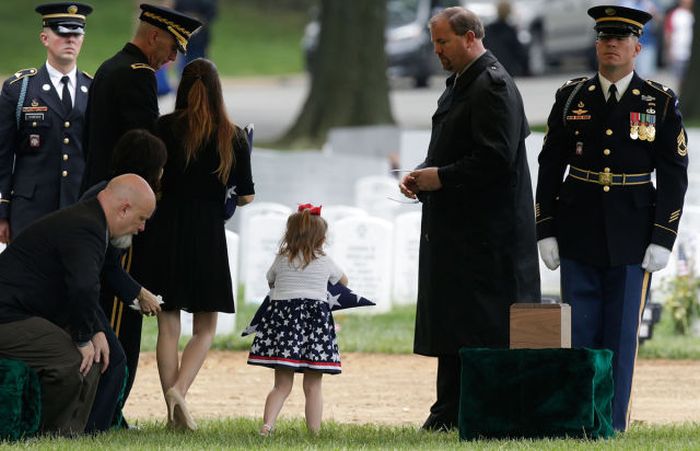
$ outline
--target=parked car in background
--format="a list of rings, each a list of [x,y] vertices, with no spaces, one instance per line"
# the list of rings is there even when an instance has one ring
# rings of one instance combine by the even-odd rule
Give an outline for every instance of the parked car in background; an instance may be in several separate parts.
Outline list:
[[[556,65],[566,58],[575,57],[583,58],[592,68],[596,67],[595,50],[595,33],[593,29],[593,22],[586,12],[590,7],[606,2],[593,0],[511,0],[512,11],[511,16],[512,23],[518,29],[518,38],[527,50],[529,75],[543,75],[550,66]],[[475,12],[486,25],[496,20],[497,16],[496,7],[500,0],[463,0],[463,6]]]
[[[592,6],[604,3],[614,3],[614,0],[511,0],[513,25],[517,28],[519,39],[526,49],[528,56],[528,75],[541,75],[546,73],[549,67],[557,64],[567,57],[582,57],[592,68],[596,68],[595,49],[595,34],[592,21],[586,11]],[[416,87],[427,86],[430,76],[443,73],[438,58],[434,55],[428,24],[430,17],[441,8],[460,5],[475,12],[486,25],[496,20],[498,0],[387,0],[387,17],[385,50],[387,55],[388,75],[412,78]],[[307,69],[313,66],[321,27],[317,20],[312,20],[306,27],[302,43]]]

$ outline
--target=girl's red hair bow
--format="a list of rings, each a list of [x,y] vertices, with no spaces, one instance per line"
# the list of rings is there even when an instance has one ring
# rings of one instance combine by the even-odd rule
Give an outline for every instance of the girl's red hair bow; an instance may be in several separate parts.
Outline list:
[[[308,204],[300,204],[298,207],[298,212],[301,212],[305,210],[309,210],[310,215],[320,216],[321,212],[321,206],[313,206],[312,204],[306,203]]]

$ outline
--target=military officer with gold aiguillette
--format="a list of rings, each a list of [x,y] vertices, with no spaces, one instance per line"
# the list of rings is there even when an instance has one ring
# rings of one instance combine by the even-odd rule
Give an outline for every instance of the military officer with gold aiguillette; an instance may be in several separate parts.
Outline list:
[[[31,68],[18,71],[4,82],[0,99],[0,243],[7,243],[34,221],[47,214],[77,201],[85,163],[82,142],[84,119],[91,77],[77,68],[77,59],[83,43],[86,16],[93,10],[90,6],[73,2],[42,4],[35,9],[42,17],[42,29],[39,35],[41,43],[47,50],[47,62],[38,69]]]
[[[612,419],[615,430],[623,431],[628,427],[630,397],[637,350],[640,318],[646,301],[652,273],[666,267],[676,237],[687,185],[687,140],[676,96],[670,89],[654,81],[642,80],[634,71],[634,62],[641,49],[639,38],[650,15],[644,11],[614,6],[596,6],[587,12],[595,21],[598,73],[591,77],[571,80],[559,89],[548,122],[548,130],[539,159],[539,171],[536,195],[536,217],[539,249],[544,263],[552,270],[561,264],[561,299],[572,307],[572,346],[577,347],[604,348],[613,350],[614,391]]]

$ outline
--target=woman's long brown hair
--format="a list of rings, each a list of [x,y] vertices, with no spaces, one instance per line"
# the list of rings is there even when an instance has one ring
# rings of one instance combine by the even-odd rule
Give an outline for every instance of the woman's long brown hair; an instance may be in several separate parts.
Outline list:
[[[298,255],[303,261],[302,268],[305,268],[311,261],[320,256],[325,255],[322,248],[326,238],[327,226],[325,219],[318,215],[311,215],[308,209],[290,215],[287,221],[286,231],[279,249],[279,254],[286,257],[291,264]]]
[[[207,59],[199,58],[194,60],[185,66],[177,93],[175,109],[178,125],[184,131],[183,138],[183,146],[185,153],[185,164],[197,158],[197,152],[205,147],[210,140],[215,138],[217,150],[219,157],[219,165],[215,173],[223,185],[227,183],[230,171],[235,163],[233,152],[233,140],[235,132],[235,127],[233,123],[228,117],[224,104],[221,85],[215,65]]]

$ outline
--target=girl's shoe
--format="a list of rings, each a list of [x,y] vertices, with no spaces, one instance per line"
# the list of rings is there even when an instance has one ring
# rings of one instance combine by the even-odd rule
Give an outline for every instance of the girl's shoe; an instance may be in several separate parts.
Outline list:
[[[273,427],[269,424],[265,423],[266,424],[263,424],[259,432],[259,436],[267,437],[271,435],[273,431]]]

